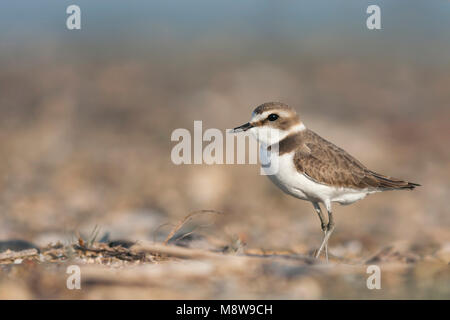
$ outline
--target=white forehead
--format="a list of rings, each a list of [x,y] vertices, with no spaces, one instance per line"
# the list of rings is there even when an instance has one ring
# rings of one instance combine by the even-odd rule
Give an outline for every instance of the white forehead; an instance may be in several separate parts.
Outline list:
[[[279,115],[281,117],[287,118],[292,116],[292,113],[289,112],[285,110],[278,109],[273,109],[264,112],[260,114],[258,114],[254,112],[252,114],[251,121],[258,121],[266,119],[269,115],[275,113]]]

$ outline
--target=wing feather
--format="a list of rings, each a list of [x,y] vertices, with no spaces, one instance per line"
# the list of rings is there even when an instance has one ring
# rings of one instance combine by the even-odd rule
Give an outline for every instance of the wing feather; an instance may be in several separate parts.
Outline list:
[[[374,172],[368,169],[360,162],[345,151],[332,143],[324,139],[310,130],[304,130],[298,140],[302,141],[294,156],[294,162],[297,169],[318,183],[343,187],[362,189],[394,189],[413,188],[418,184],[415,184],[381,175]]]

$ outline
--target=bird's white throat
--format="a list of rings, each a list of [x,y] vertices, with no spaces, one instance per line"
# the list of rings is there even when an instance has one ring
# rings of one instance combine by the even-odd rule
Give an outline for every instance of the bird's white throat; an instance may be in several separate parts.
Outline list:
[[[286,137],[291,134],[296,134],[294,133],[300,132],[306,129],[305,125],[301,122],[293,126],[287,130],[280,129],[267,126],[254,127],[249,130],[259,142],[263,145],[269,146],[278,143]]]

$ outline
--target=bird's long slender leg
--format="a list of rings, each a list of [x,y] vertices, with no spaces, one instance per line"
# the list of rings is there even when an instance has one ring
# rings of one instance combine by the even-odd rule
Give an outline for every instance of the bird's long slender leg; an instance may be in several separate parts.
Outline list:
[[[314,208],[318,215],[321,222],[321,227],[324,232],[326,231],[326,227],[327,225],[325,221],[324,216],[320,207],[319,203],[315,202],[313,204]]]
[[[318,215],[321,222],[321,228],[324,233],[326,233],[327,225],[325,221],[324,216],[322,212],[321,208],[318,202],[313,202],[313,205],[315,210]],[[328,263],[328,248],[326,243],[325,248],[325,252],[326,260]],[[316,258],[318,257],[316,254]]]
[[[328,223],[322,243],[315,257],[317,258],[321,255],[320,254],[326,245],[327,246],[329,238],[334,230],[335,226],[331,208],[331,202],[328,201],[324,203],[327,209],[328,217]]]

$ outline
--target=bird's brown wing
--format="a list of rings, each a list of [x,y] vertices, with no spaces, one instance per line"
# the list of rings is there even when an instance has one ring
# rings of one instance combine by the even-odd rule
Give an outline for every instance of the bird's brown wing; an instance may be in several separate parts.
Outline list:
[[[328,141],[322,138],[310,130],[305,130],[301,135],[301,145],[297,150],[294,156],[294,162],[297,169],[305,174],[313,180],[319,183],[336,186],[360,189],[382,189],[380,190],[393,189],[413,188],[417,185],[378,174],[368,169],[360,162],[345,151]]]

